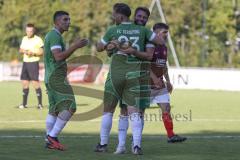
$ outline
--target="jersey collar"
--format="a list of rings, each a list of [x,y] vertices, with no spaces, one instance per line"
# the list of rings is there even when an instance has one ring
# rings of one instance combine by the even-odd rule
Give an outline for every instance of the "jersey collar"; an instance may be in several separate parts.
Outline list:
[[[29,38],[26,36],[28,39],[34,39],[35,37],[35,35],[32,36],[34,37]]]
[[[61,35],[60,31],[54,27],[53,30],[54,30],[60,35]]]
[[[132,24],[132,22],[123,22],[120,24]]]

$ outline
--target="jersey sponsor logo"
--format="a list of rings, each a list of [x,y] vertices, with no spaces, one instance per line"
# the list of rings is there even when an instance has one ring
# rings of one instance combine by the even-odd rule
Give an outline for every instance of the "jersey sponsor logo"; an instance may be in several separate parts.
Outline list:
[[[162,67],[166,66],[166,60],[164,59],[157,58],[155,62],[158,67]]]

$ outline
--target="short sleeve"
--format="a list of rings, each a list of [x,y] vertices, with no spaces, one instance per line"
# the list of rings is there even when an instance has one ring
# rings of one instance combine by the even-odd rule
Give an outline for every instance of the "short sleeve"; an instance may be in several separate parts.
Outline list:
[[[113,37],[113,27],[109,28],[101,40],[101,44],[102,42],[105,46],[109,41],[111,41]]]
[[[44,46],[43,40],[39,37],[38,40],[38,47],[40,48]]]
[[[61,43],[61,37],[59,35],[55,34],[51,35],[49,38],[50,48],[51,50],[56,49],[61,49],[62,50],[63,49]]]
[[[146,36],[148,41],[152,41],[156,36],[156,34],[152,31],[146,28],[145,29]]]
[[[24,41],[25,37],[23,37],[20,45],[20,48],[23,49],[25,48],[25,44]]]
[[[153,43],[149,42],[148,41],[145,48],[155,48],[155,45]]]

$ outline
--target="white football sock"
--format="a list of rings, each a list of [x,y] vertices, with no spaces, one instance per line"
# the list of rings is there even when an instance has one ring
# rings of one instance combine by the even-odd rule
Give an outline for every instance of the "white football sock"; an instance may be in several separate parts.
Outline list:
[[[72,115],[69,111],[65,110],[59,113],[56,121],[54,126],[49,135],[52,137],[57,137],[62,130],[65,126],[67,122],[68,122]]]
[[[101,124],[100,139],[100,143],[101,145],[108,144],[110,132],[112,127],[112,121],[113,113],[108,112],[104,112],[102,118]]]
[[[126,116],[120,115],[119,117],[118,132],[118,147],[125,147],[125,146],[127,135],[128,126],[129,126],[128,116]]]
[[[136,146],[141,147],[142,130],[142,124],[140,116],[140,113],[134,113],[130,114],[130,120],[132,132],[133,140],[133,146],[134,146],[138,145]]]
[[[48,114],[46,120],[46,131],[47,135],[50,133],[56,121],[57,117],[58,116],[54,116],[50,114]]]

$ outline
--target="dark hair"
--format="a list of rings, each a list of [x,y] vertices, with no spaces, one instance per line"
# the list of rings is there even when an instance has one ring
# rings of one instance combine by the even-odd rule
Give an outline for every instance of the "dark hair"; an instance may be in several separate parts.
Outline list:
[[[127,16],[125,17],[130,17],[131,13],[131,9],[130,8],[127,4],[123,3],[116,3],[113,7],[113,9],[116,11],[114,12]]]
[[[57,11],[54,13],[53,20],[55,22],[57,18],[63,15],[69,15],[69,13],[65,11]]]
[[[169,28],[169,26],[167,24],[163,23],[157,23],[155,24],[154,24],[153,28],[154,32],[156,29],[164,29],[168,30]]]
[[[150,16],[150,12],[148,8],[146,7],[137,7],[135,10],[135,14],[134,15],[135,17],[138,11],[142,11],[146,13],[148,17]]]
[[[35,28],[34,24],[33,23],[29,23],[25,26],[28,27]]]
[[[122,5],[120,4],[122,3],[116,3],[113,5],[113,9],[116,10],[116,8],[117,8]]]

